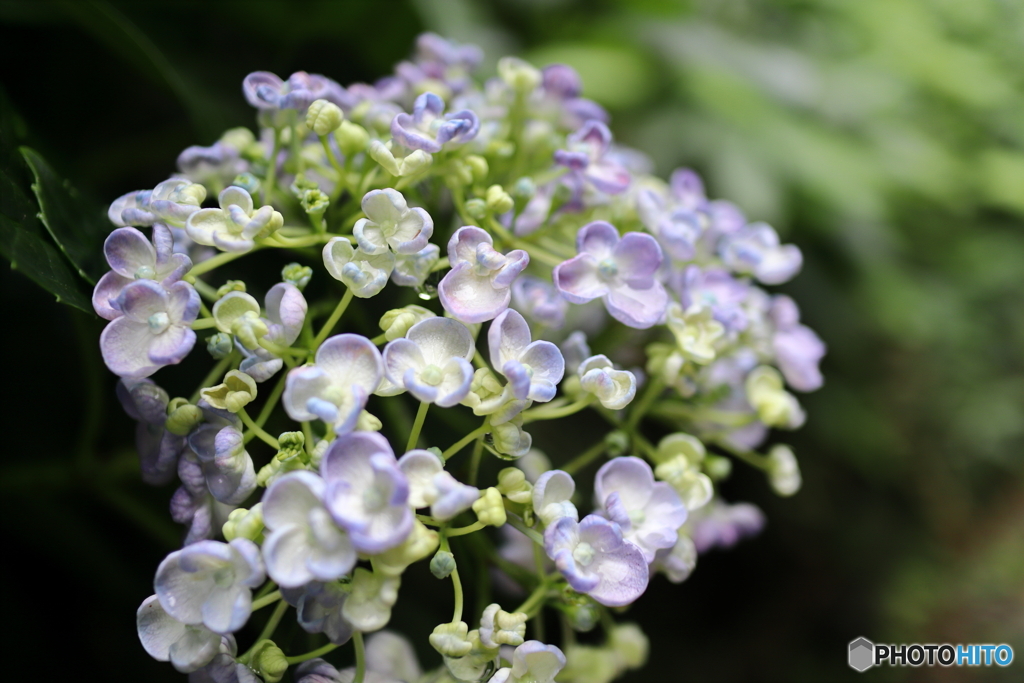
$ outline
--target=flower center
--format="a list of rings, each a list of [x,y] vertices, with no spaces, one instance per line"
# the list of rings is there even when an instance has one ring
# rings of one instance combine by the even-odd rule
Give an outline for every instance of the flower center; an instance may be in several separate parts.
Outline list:
[[[594,561],[595,552],[593,548],[589,543],[582,542],[577,545],[573,551],[573,558],[580,566],[587,567]]]
[[[598,272],[601,277],[606,280],[615,277],[618,273],[619,268],[616,262],[612,258],[607,258],[598,263]]]
[[[423,382],[431,386],[437,386],[443,381],[443,373],[440,367],[434,364],[429,364],[421,372],[420,377]]]
[[[153,334],[162,334],[170,325],[170,320],[167,313],[161,311],[150,316],[147,321],[150,329]]]
[[[386,502],[383,494],[376,486],[372,486],[363,493],[363,501],[365,509],[370,512],[374,512],[383,508]]]
[[[144,265],[138,268],[134,275],[136,279],[155,279],[155,270],[152,266]]]
[[[643,510],[637,509],[629,512],[628,515],[633,526],[636,527],[643,525],[646,519],[646,516]]]

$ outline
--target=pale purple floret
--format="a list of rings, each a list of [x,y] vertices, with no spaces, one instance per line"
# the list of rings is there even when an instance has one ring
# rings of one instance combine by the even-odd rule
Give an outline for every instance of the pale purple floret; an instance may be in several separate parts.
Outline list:
[[[661,196],[652,189],[643,189],[637,195],[637,211],[646,228],[658,239],[659,243],[671,258],[678,261],[689,261],[695,257],[698,242],[703,232],[703,223],[701,215],[694,210],[683,206],[667,206]]]
[[[451,68],[455,67],[468,73],[476,68],[483,59],[483,52],[478,46],[471,44],[460,44],[446,39],[436,34],[427,32],[418,36],[416,43],[417,49],[416,60],[419,66],[424,69],[428,76],[440,80],[449,77]]]
[[[264,683],[262,679],[247,665],[236,660],[237,646],[233,636],[222,636],[220,649],[220,653],[206,666],[189,674],[188,683]]]
[[[344,98],[344,90],[334,81],[321,75],[308,73],[300,71],[292,74],[286,82],[271,72],[252,72],[243,79],[243,92],[250,105],[262,110],[289,109],[305,110],[316,99],[326,99],[340,106]]]
[[[272,579],[284,588],[296,588],[315,580],[328,581],[336,579],[349,572],[356,563],[356,552],[346,532],[336,526],[323,502],[326,484],[319,475],[306,471],[295,471],[282,476],[269,487],[263,498],[263,516],[268,532],[262,549],[268,573]]]
[[[568,473],[560,470],[549,470],[538,477],[534,485],[532,493],[532,504],[535,513],[546,525],[550,525],[562,517],[571,517],[574,521],[579,519],[578,510],[572,502],[572,497],[575,491],[575,482]]]
[[[370,394],[377,388],[383,376],[383,362],[380,352],[367,338],[354,334],[341,334],[327,339],[317,350],[314,364],[292,369],[288,375],[282,401],[288,415],[295,421],[322,420],[339,433],[350,431],[354,428]]]
[[[577,234],[577,256],[556,266],[552,274],[555,285],[566,299],[573,303],[585,303],[596,298],[602,298],[609,313],[618,320],[631,327],[642,329],[648,328],[662,320],[668,301],[668,297],[663,285],[654,277],[662,262],[662,252],[656,240],[648,234],[631,232],[620,238],[615,226],[603,221],[595,221],[584,226]]]
[[[569,374],[579,374],[578,371],[581,364],[592,356],[590,348],[587,341],[586,333],[580,330],[576,330],[570,334],[562,343],[560,347],[564,357],[566,370]]]
[[[197,487],[183,485],[176,490],[171,499],[169,507],[172,520],[188,527],[183,543],[184,546],[213,538],[221,533],[221,529],[234,507],[216,501],[205,486]],[[183,470],[193,470],[202,484],[203,480],[202,472],[197,460],[193,457],[181,457],[179,461],[179,477]]]
[[[555,344],[544,340],[531,341],[531,331],[524,317],[513,309],[508,309],[492,321],[488,331],[488,340],[491,363],[495,370],[507,378],[513,394],[517,400],[550,401],[555,395],[557,386],[564,374],[565,365],[561,352]]]
[[[691,536],[698,553],[703,553],[716,547],[725,548],[731,547],[744,538],[759,534],[765,523],[764,513],[755,505],[748,503],[727,504],[723,501],[717,499],[713,504],[705,507],[699,514],[699,518],[692,523]]]
[[[196,429],[188,436],[188,444],[197,457],[210,493],[219,502],[230,505],[239,505],[256,489],[256,474],[252,460],[245,449],[242,432],[235,426],[222,426],[218,424],[203,424]]]
[[[444,115],[445,104],[442,98],[431,92],[426,92],[416,98],[411,115],[403,112],[396,115],[391,125],[391,133],[395,141],[409,149],[420,150],[430,153],[437,153],[447,144],[455,145],[467,142],[475,138],[481,126],[477,114],[470,110],[464,110]]]
[[[265,298],[263,321],[268,331],[264,338],[272,343],[285,347],[290,347],[298,337],[303,326],[308,308],[307,302],[298,287],[290,283],[278,283],[269,290]],[[283,359],[260,346],[251,351],[241,344],[236,344],[244,357],[238,368],[249,375],[257,382],[264,382],[283,368]]]
[[[608,194],[619,194],[627,189],[631,180],[629,172],[612,158],[605,158],[611,145],[612,135],[605,123],[597,120],[590,120],[567,138],[567,149],[554,152],[554,162],[569,169],[580,184],[589,184],[599,191]]]
[[[695,304],[709,307],[715,320],[721,323],[729,332],[740,332],[746,329],[749,323],[748,314],[744,307],[751,293],[751,286],[746,282],[738,280],[727,271],[719,268],[711,268],[704,270],[694,264],[671,275],[670,284],[680,297],[680,302],[684,310]]]
[[[548,281],[528,275],[522,275],[512,284],[512,305],[526,317],[552,329],[558,329],[563,326],[569,303],[559,294],[557,289]]]
[[[595,120],[607,124],[610,117],[602,107],[591,100],[580,97],[582,82],[576,70],[564,64],[553,64],[542,68],[542,80],[540,88],[545,100],[552,105],[558,116],[560,125],[566,129],[575,131],[588,121]]]
[[[147,377],[166,365],[177,364],[191,351],[197,337],[190,325],[198,316],[200,302],[198,293],[190,284],[180,281],[166,287],[152,280],[138,280],[126,285],[120,294],[110,305],[123,314],[109,323],[101,334],[100,343],[103,358],[109,370],[122,377],[136,379]]]
[[[595,478],[595,501],[608,517],[620,525],[624,537],[642,550],[647,563],[652,562],[658,549],[673,547],[678,537],[678,529],[687,519],[687,510],[675,489],[666,482],[655,482],[652,469],[645,461],[633,456],[614,458],[600,468]]]
[[[538,187],[523,209],[515,218],[513,225],[514,233],[518,236],[525,236],[535,231],[541,227],[550,215],[555,193],[560,184],[556,182],[551,182]]]
[[[511,661],[512,667],[503,667],[494,673],[487,683],[553,683],[556,677],[566,664],[566,657],[558,647],[552,645],[548,645],[536,640],[529,640],[516,647],[512,654]]]
[[[775,327],[775,332],[772,341],[776,362],[787,382],[795,389],[802,391],[814,391],[823,385],[823,377],[819,368],[820,361],[826,352],[826,345],[811,329],[799,323],[799,310],[795,302],[788,296],[779,295],[773,298],[769,315]]]
[[[187,255],[174,253],[173,236],[168,226],[157,223],[152,227],[152,242],[137,229],[130,227],[117,228],[104,241],[104,255],[112,270],[104,275],[95,287],[92,301],[95,312],[109,321],[121,316],[121,312],[112,306],[111,301],[117,298],[128,284],[139,279],[155,280],[167,287],[180,280],[193,266]]]
[[[182,175],[195,182],[204,183],[209,182],[224,185],[229,183],[238,175],[248,170],[249,166],[248,162],[241,157],[241,151],[238,147],[221,140],[208,147],[195,145],[188,147],[180,153],[177,159],[177,166]]]
[[[136,429],[136,447],[139,455],[141,475],[144,482],[154,485],[162,485],[170,482],[176,470],[178,457],[185,445],[185,437],[176,435],[165,429],[169,398],[168,393],[148,379],[136,380],[122,380],[117,383],[116,394],[126,413],[138,423]]]
[[[297,683],[342,683],[341,674],[333,665],[322,659],[317,658],[301,663],[294,673],[294,677]],[[363,683],[368,683],[372,681],[368,671]]]
[[[435,244],[429,244],[421,250],[411,255],[397,255],[394,268],[391,274],[391,280],[399,286],[414,287],[421,287],[439,260],[440,247]]]
[[[206,188],[183,178],[171,178],[158,184],[154,189],[135,191],[123,195],[114,201],[108,209],[108,218],[115,226],[122,227],[130,225],[139,226],[149,226],[159,222],[178,228],[184,227],[188,218],[199,209],[206,196]]]
[[[439,283],[438,294],[443,307],[457,319],[466,323],[478,323],[493,319],[508,307],[511,297],[510,287],[529,263],[529,256],[524,250],[514,250],[504,255],[494,249],[492,236],[483,229],[473,226],[463,226],[454,233],[448,243],[448,257],[452,268]]]
[[[409,329],[405,337],[396,339],[388,343],[383,352],[384,371],[388,380],[398,387],[403,387],[419,400],[436,404],[443,407],[450,407],[462,401],[469,392],[473,376],[473,368],[470,362],[475,352],[472,336],[464,324],[451,318],[434,317],[418,322]]]
[[[802,266],[802,254],[798,247],[790,244],[782,245],[776,232],[770,225],[760,222],[750,224],[723,238],[719,246],[719,253],[725,265],[735,272],[742,274],[751,274],[763,283],[771,285],[782,284],[795,276]]]
[[[409,505],[414,509],[430,506],[431,516],[438,520],[445,521],[470,508],[479,497],[480,492],[477,488],[463,484],[446,471],[441,460],[431,452],[419,448],[405,453],[398,461],[398,465],[409,481]]]
[[[324,503],[336,522],[349,533],[355,549],[362,553],[376,554],[394,547],[405,540],[412,528],[414,514],[408,505],[409,489],[408,480],[399,468],[393,452],[386,439],[377,432],[354,432],[338,436],[323,457],[321,472],[327,483]]]
[[[625,539],[618,524],[593,513],[577,523],[572,517],[561,517],[545,530],[545,551],[574,590],[590,595],[596,601],[607,606],[621,606],[633,603],[645,590],[649,581],[648,563],[642,549]]]
[[[156,594],[145,599],[137,611],[137,634],[144,648],[149,655],[158,661],[170,661],[178,672],[187,673],[196,671],[213,661],[221,649],[222,636],[212,631],[201,624],[186,624],[169,615],[161,605]]]
[[[406,255],[416,254],[427,247],[429,239],[433,232],[433,220],[423,208],[409,208],[403,194],[391,188],[379,190],[373,190],[364,195],[361,205],[366,217],[358,220],[353,227],[353,233],[360,248],[368,254],[374,255],[384,253],[390,248],[397,254]]]
[[[169,615],[186,624],[202,624],[216,633],[233,633],[244,626],[251,612],[251,590],[263,583],[265,575],[259,549],[253,542],[242,538],[237,538],[229,543],[213,541],[201,541],[169,554],[159,566],[155,580],[156,593],[161,605]]]
[[[342,645],[350,640],[354,630],[351,624],[343,617],[342,608],[348,594],[338,582],[328,582],[312,581],[297,588],[282,588],[281,592],[284,599],[296,609],[298,623],[307,633],[324,633],[333,644]]]

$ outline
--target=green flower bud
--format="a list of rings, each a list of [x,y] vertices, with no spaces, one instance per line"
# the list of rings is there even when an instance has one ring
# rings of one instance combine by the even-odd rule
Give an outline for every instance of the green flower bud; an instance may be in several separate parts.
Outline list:
[[[536,186],[531,177],[522,177],[513,185],[512,196],[517,199],[527,200],[533,197],[536,191]]]
[[[437,625],[429,637],[430,645],[441,654],[450,657],[463,657],[471,652],[474,644],[468,639],[468,626],[464,621],[441,624]]]
[[[489,167],[488,163],[484,157],[477,155],[469,155],[463,160],[469,167],[471,171],[473,182],[482,183],[487,177],[489,173]]]
[[[515,467],[509,467],[500,471],[498,475],[498,484],[497,489],[506,497],[513,502],[526,505],[532,501],[532,485],[526,480],[525,473],[521,470]]]
[[[207,350],[213,358],[219,360],[228,356],[234,348],[232,337],[222,332],[218,332],[210,336],[207,341]]]
[[[429,567],[432,574],[439,580],[447,578],[457,567],[455,559],[452,553],[444,550],[438,550],[431,560]]]
[[[311,103],[307,111],[305,122],[306,127],[313,131],[317,136],[324,136],[338,129],[344,119],[344,115],[340,107],[326,100],[318,99]]]
[[[293,284],[302,292],[310,280],[314,270],[310,267],[301,265],[293,262],[287,265],[282,269],[281,276],[283,281]]]
[[[502,214],[511,210],[514,206],[514,199],[499,185],[495,184],[488,188],[486,194],[486,203],[488,210],[496,214]]]
[[[704,466],[704,470],[709,477],[714,481],[720,481],[726,479],[730,476],[732,469],[732,462],[729,458],[713,455],[709,455],[705,457]]]
[[[257,397],[257,389],[255,381],[247,374],[236,370],[231,370],[226,375],[223,383],[209,388],[202,389],[200,394],[212,407],[234,413],[240,410]]]
[[[803,411],[795,397],[783,389],[783,378],[777,370],[769,366],[759,366],[748,374],[745,384],[748,401],[758,413],[758,417],[765,425],[792,429],[801,426],[805,418]]]
[[[222,298],[229,293],[234,291],[246,293],[246,285],[244,281],[238,280],[228,280],[225,284],[218,288],[216,295],[218,299]]]
[[[249,172],[245,172],[238,175],[232,180],[231,185],[237,186],[246,190],[250,195],[254,196],[258,195],[261,186],[261,182],[256,176]]]
[[[492,425],[493,446],[499,457],[508,460],[514,460],[526,454],[530,449],[532,442],[532,436],[523,429],[523,419],[520,414],[512,419],[499,425]]]
[[[474,179],[472,167],[463,160],[451,160],[447,166],[447,172],[450,177],[460,185],[464,186],[472,184]]]
[[[497,69],[499,75],[507,84],[520,93],[527,94],[535,90],[542,80],[542,75],[540,71],[525,61],[515,57],[506,57],[499,60]]]
[[[425,558],[436,550],[439,544],[439,536],[437,531],[428,528],[422,522],[415,520],[412,530],[403,542],[395,547],[376,555],[374,559],[374,564],[378,571],[385,575],[397,577],[401,575],[408,566]]]
[[[410,305],[404,307],[387,311],[380,319],[379,326],[388,341],[403,337],[413,325],[419,322],[436,316],[431,310],[415,305]]]
[[[507,517],[503,502],[502,496],[497,488],[491,487],[484,491],[479,499],[473,503],[472,508],[477,515],[479,521],[483,524],[498,527],[502,526],[507,522]]]
[[[630,443],[629,435],[625,432],[620,430],[615,430],[607,434],[604,439],[608,455],[612,457],[616,457],[624,454],[628,452]]]
[[[802,484],[802,478],[798,463],[792,450],[789,446],[780,444],[773,447],[768,454],[769,468],[768,473],[771,486],[778,495],[786,497],[793,495],[799,490]]]
[[[382,428],[382,424],[381,420],[364,409],[360,413],[357,419],[357,423],[355,429],[358,431],[380,431]]]
[[[262,503],[257,503],[250,509],[238,508],[230,512],[228,519],[222,526],[222,533],[228,542],[236,538],[244,538],[260,544],[265,525],[262,514]]]
[[[335,137],[340,149],[345,156],[349,157],[364,151],[369,141],[369,135],[365,128],[355,123],[345,120],[344,119],[335,133]]]
[[[300,199],[300,204],[305,212],[314,216],[323,214],[327,209],[330,203],[329,196],[320,189],[306,191]]]
[[[197,425],[203,420],[202,410],[196,406],[191,404],[185,398],[175,398],[168,405],[168,416],[165,423],[165,428],[173,434],[180,436],[185,436]]]
[[[284,653],[276,644],[269,640],[259,642],[251,654],[250,665],[267,683],[276,683],[281,680],[289,665]]]
[[[255,141],[255,137],[252,131],[245,127],[238,127],[227,130],[223,133],[219,141],[238,150],[244,149]]]
[[[237,336],[245,347],[252,350],[259,346],[258,339],[266,335],[268,331],[266,325],[260,318],[260,308],[258,302],[252,297],[246,293],[234,291],[227,294],[215,303],[212,312],[219,331]]]
[[[573,629],[580,632],[589,632],[600,622],[600,610],[594,603],[588,600],[577,604],[568,604],[564,608],[560,608],[567,616]]]
[[[483,219],[487,214],[487,205],[484,199],[474,198],[465,202],[465,209],[468,215],[476,219]]]
[[[636,669],[644,666],[648,657],[650,646],[648,638],[636,624],[632,623],[617,625],[610,634],[609,643],[622,666],[628,669]]]
[[[304,448],[304,436],[302,432],[284,432],[278,438],[279,450],[269,463],[261,468],[257,475],[257,485],[267,487],[280,476],[288,472],[303,469],[313,469],[310,465],[310,459]]]

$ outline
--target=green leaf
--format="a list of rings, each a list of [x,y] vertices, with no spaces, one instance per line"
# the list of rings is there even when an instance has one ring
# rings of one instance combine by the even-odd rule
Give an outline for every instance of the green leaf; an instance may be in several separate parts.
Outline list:
[[[80,279],[71,271],[62,255],[39,235],[32,232],[5,215],[0,215],[0,251],[11,263],[13,268],[19,270],[37,284],[56,296],[57,300],[89,313],[93,312],[89,297],[82,291]]]
[[[27,147],[21,147],[20,151],[34,174],[35,182],[32,186],[41,210],[40,217],[54,240],[83,278],[93,285],[106,270],[103,260],[102,243],[111,228],[102,209],[81,197],[76,190],[58,176],[49,164],[35,151]]]

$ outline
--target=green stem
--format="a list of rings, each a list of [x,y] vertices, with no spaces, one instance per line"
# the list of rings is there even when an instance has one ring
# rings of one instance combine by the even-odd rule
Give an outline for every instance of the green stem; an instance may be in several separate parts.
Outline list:
[[[771,467],[771,463],[768,458],[757,453],[734,447],[722,439],[716,439],[714,443],[731,454],[753,466],[765,471],[770,471]]]
[[[298,664],[312,659],[320,657],[331,652],[339,647],[339,645],[329,643],[319,648],[304,654],[291,657],[286,657],[286,662],[290,665]]]
[[[479,521],[467,526],[453,529],[449,529],[446,533],[446,536],[450,537],[459,536],[472,533],[482,529],[486,527],[486,525]]]
[[[379,346],[387,342],[386,334],[383,333],[374,338],[370,340],[375,346]]]
[[[365,647],[362,632],[356,630],[353,634],[353,641],[355,649],[356,667],[356,671],[352,683],[363,683],[366,671],[366,660]]]
[[[522,415],[524,423],[529,423],[534,421],[556,419],[568,416],[576,413],[588,406],[594,401],[595,396],[588,393],[582,398],[566,406],[553,409],[538,408],[525,411]]]
[[[551,586],[547,581],[543,581],[528,597],[521,605],[514,610],[516,612],[523,612],[529,614],[538,604],[542,603],[547,593]]]
[[[259,345],[263,348],[278,356],[294,356],[305,357],[309,355],[308,350],[282,346],[268,340],[265,337],[258,340]]]
[[[650,379],[643,395],[639,402],[632,407],[625,425],[626,428],[630,430],[636,427],[640,420],[648,410],[655,399],[661,394],[665,387],[665,383],[657,375]]]
[[[209,301],[214,303],[218,300],[217,291],[215,288],[200,279],[196,278],[193,284],[196,289],[201,296]]]
[[[266,205],[271,203],[271,195],[273,191],[276,179],[277,159],[279,154],[281,143],[281,129],[275,129],[274,134],[274,142],[271,155],[268,162],[267,175],[263,187],[263,194],[262,203]]]
[[[228,367],[232,365],[237,359],[237,351],[232,351],[229,355],[222,359],[216,364],[202,381],[190,398],[190,402],[194,404],[199,398],[202,389],[212,385],[212,383],[218,379],[223,377]]]
[[[265,403],[256,419],[256,424],[262,427],[266,422],[281,396],[285,387],[287,377],[287,373],[282,373],[280,379]]]
[[[282,600],[275,609],[261,633],[257,638],[255,642],[257,644],[262,641],[270,638],[276,629],[288,608],[289,604]],[[251,652],[251,650],[242,657],[248,656]]]
[[[452,622],[457,623],[462,620],[463,604],[464,599],[462,586],[457,567],[450,574],[452,580],[454,593],[454,606]],[[450,547],[446,530],[441,529],[440,548],[445,551],[450,553]]]
[[[191,330],[202,330],[211,328],[216,327],[216,321],[211,317],[194,320],[191,324]]]
[[[278,440],[262,429],[262,427],[256,424],[243,408],[238,410],[237,414],[248,429],[250,433],[243,438],[244,443],[248,443],[254,435],[258,437],[263,441],[278,451],[280,447]]]
[[[260,245],[273,247],[299,249],[312,246],[326,242],[339,235],[324,232],[312,235],[307,235],[295,238],[290,238],[283,235],[279,231],[259,241]]]
[[[590,464],[594,460],[604,454],[607,448],[606,442],[602,439],[591,447],[560,468],[567,473],[571,475]]]
[[[314,350],[318,348],[331,332],[340,319],[350,303],[354,295],[353,290],[347,289],[345,293],[323,327],[314,339],[313,346]]]
[[[224,252],[199,263],[194,266],[188,275],[192,277],[198,277],[247,254],[250,254],[262,247],[257,244],[254,248],[246,252]]]
[[[276,590],[263,597],[255,600],[254,600],[251,607],[252,611],[256,611],[281,599],[282,596],[280,590]]]
[[[507,523],[524,534],[535,543],[542,546],[544,545],[544,540],[540,533],[526,525],[522,518],[511,512],[507,512]]]
[[[469,472],[467,482],[470,486],[475,486],[481,461],[483,449],[483,440],[484,436],[482,433],[477,439],[471,457],[469,467]]]
[[[442,459],[446,461],[470,443],[479,437],[487,433],[489,426],[486,420],[484,424],[461,439],[442,453]]]
[[[407,443],[406,452],[410,451],[416,447],[427,412],[431,404],[423,400],[419,406]]]

